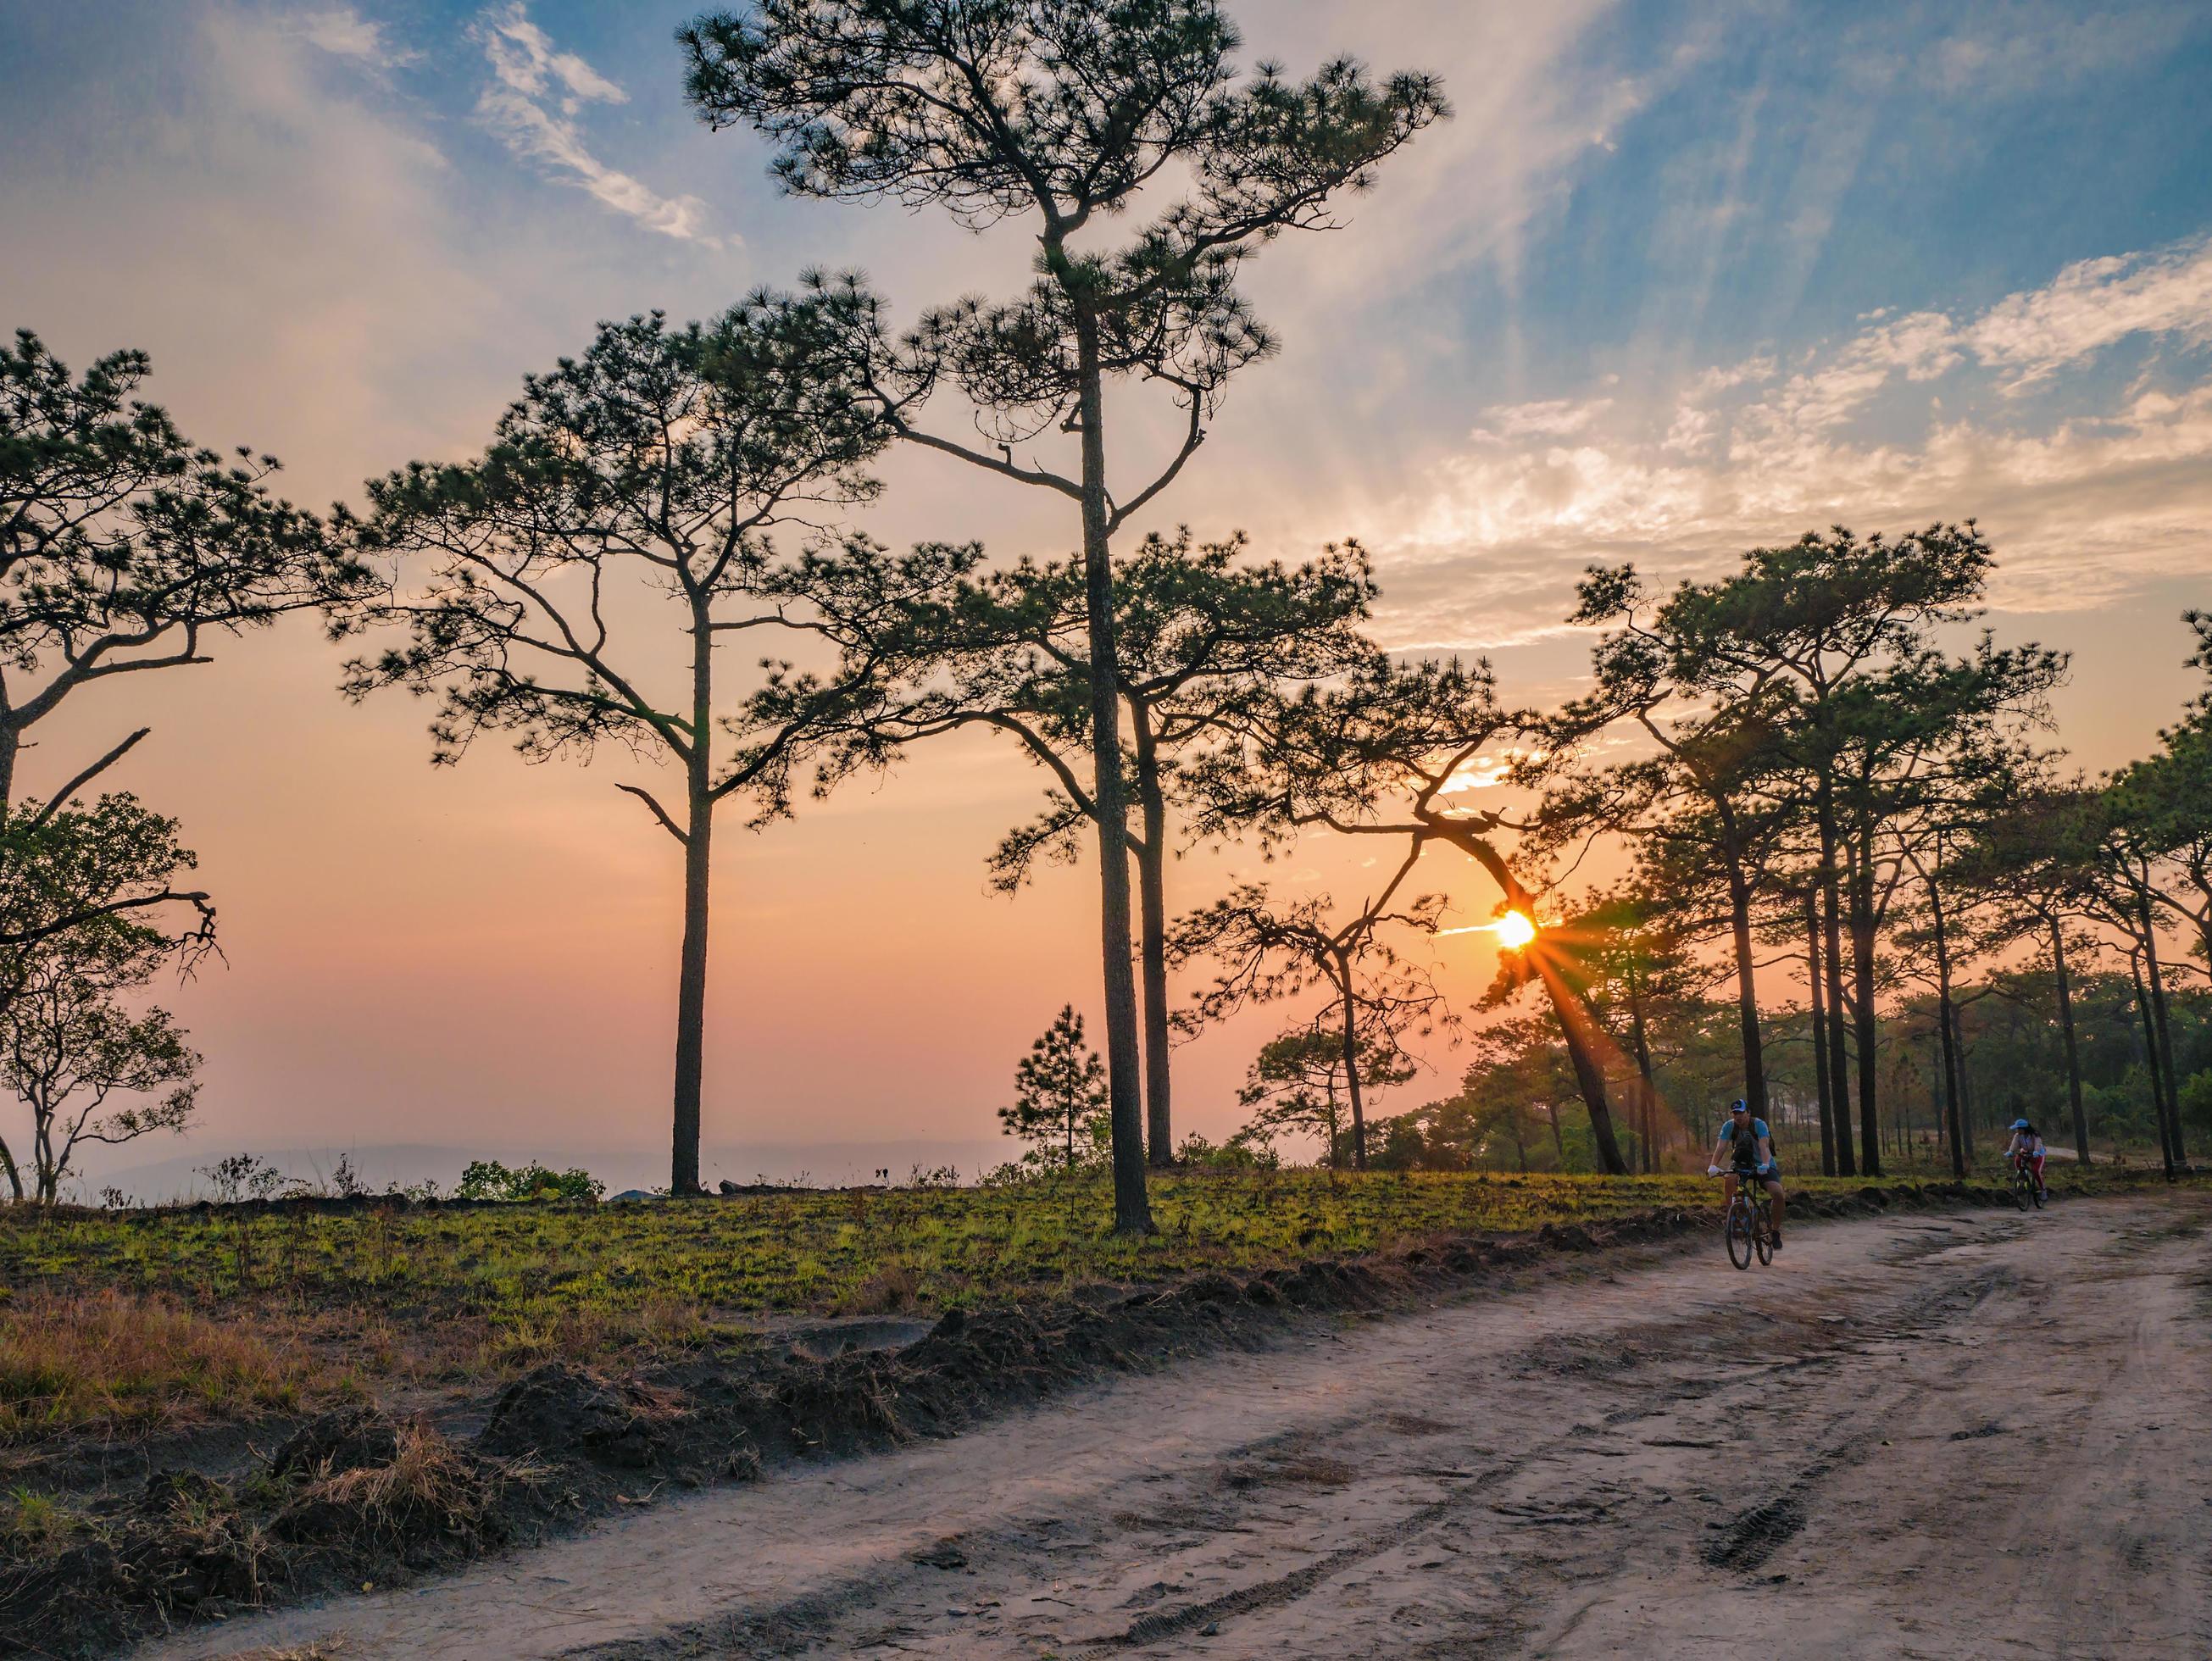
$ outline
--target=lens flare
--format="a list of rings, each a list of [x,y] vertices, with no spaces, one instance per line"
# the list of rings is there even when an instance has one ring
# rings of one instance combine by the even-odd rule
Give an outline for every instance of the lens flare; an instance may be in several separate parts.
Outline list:
[[[1533,940],[1538,932],[1538,926],[1529,916],[1517,910],[1507,912],[1492,923],[1438,930],[1438,935],[1458,935],[1486,932],[1497,935],[1504,949],[1522,950]]]

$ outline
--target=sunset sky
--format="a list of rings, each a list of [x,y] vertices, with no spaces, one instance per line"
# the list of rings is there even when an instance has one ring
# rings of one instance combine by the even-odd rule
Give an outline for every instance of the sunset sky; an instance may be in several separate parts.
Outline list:
[[[2190,690],[2179,611],[2212,600],[2212,10],[2199,3],[1482,4],[1460,0],[1246,0],[1248,50],[1302,74],[1333,52],[1442,74],[1458,114],[1390,164],[1338,234],[1286,238],[1252,265],[1248,289],[1285,350],[1237,382],[1199,458],[1151,518],[1292,558],[1355,536],[1376,556],[1389,646],[1492,655],[1510,701],[1547,703],[1573,690],[1589,643],[1560,624],[1584,563],[1630,557],[1664,581],[1718,570],[1744,547],[1838,520],[1864,532],[1978,516],[2002,557],[1990,626],[2075,651],[2062,736],[2092,769],[2142,751]],[[941,216],[781,198],[750,133],[708,134],[684,108],[672,32],[695,7],[364,0],[359,6],[0,2],[0,327],[30,326],[72,365],[127,344],[154,355],[153,392],[200,441],[276,451],[295,501],[359,500],[366,475],[480,447],[523,375],[586,344],[595,320],[655,307],[696,318],[813,265],[864,269],[904,319],[931,302],[1019,288],[1030,252],[1018,228],[975,237]],[[617,782],[641,776],[621,756],[530,769],[495,744],[434,773],[421,706],[397,695],[355,709],[335,693],[340,654],[303,620],[221,648],[216,666],[107,684],[27,757],[33,793],[138,724],[155,729],[116,781],[182,820],[221,906],[228,962],[167,998],[208,1057],[203,1119],[186,1153],[422,1143],[514,1157],[625,1149],[664,1176],[678,861]],[[708,1179],[775,1165],[756,1147],[989,1141],[1016,1059],[1064,1001],[1097,1014],[1095,873],[1056,868],[1013,902],[986,893],[982,856],[1037,801],[1039,776],[1006,747],[980,739],[916,751],[899,775],[720,846],[706,1133]],[[981,538],[996,557],[1066,551],[1065,504],[925,455],[897,454],[863,526],[886,542]],[[1173,904],[1201,904],[1238,873],[1352,895],[1369,854],[1314,845],[1268,869],[1238,849],[1177,866]],[[1180,1052],[1181,1124],[1222,1137],[1265,1017]],[[1130,462],[1164,445],[1168,414],[1131,390],[1114,409]],[[1437,855],[1422,885],[1451,891],[1471,922],[1492,902],[1473,867]],[[1440,943],[1455,991],[1486,983],[1489,950],[1465,936]],[[1442,1050],[1396,1107],[1442,1093],[1462,1064]]]

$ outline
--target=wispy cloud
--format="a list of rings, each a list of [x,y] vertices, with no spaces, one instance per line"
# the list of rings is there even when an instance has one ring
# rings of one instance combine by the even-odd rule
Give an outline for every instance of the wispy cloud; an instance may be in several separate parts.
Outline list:
[[[2045,288],[2010,296],[1977,319],[1966,334],[1972,349],[1983,362],[2014,372],[2007,390],[2021,391],[2135,333],[2178,337],[2190,346],[2212,344],[2212,238],[2179,248],[2081,261],[2067,267]]]
[[[362,17],[351,6],[340,6],[303,13],[293,22],[295,32],[310,44],[328,53],[379,71],[406,67],[421,61],[421,52],[397,46],[387,38],[383,23]]]
[[[476,113],[512,152],[583,188],[605,205],[655,233],[716,249],[729,240],[710,230],[707,205],[694,195],[664,196],[634,177],[599,161],[583,137],[578,116],[587,103],[627,103],[627,94],[578,54],[559,50],[519,1],[483,15],[469,33],[484,52],[492,77],[479,96]]]
[[[1475,437],[1493,440],[1534,436],[1566,437],[1584,431],[1613,405],[1610,398],[1583,400],[1558,399],[1494,407],[1486,411],[1485,425],[1476,430]]]

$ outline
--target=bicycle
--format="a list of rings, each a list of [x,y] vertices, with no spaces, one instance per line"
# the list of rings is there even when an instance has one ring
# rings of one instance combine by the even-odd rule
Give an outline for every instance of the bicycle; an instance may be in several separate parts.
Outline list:
[[[1740,1170],[1734,1172],[1738,1180],[1737,1189],[1728,1208],[1724,1222],[1724,1241],[1730,1262],[1740,1272],[1747,1270],[1754,1256],[1763,1267],[1771,1263],[1773,1254],[1773,1238],[1767,1200],[1756,1171]]]
[[[2032,1203],[2035,1209],[2042,1208],[2045,1198],[2044,1189],[2026,1159],[2016,1157],[2013,1162],[2013,1197],[2018,1208],[2024,1212],[2029,1210]]]

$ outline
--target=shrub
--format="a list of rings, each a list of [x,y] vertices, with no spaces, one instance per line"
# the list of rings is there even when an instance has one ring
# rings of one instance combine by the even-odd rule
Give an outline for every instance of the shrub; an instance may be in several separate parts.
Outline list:
[[[495,1160],[472,1161],[465,1171],[455,1194],[461,1199],[507,1201],[580,1200],[598,1201],[604,1192],[604,1183],[579,1167],[557,1172],[536,1161],[514,1170]]]

